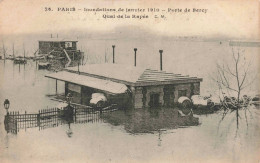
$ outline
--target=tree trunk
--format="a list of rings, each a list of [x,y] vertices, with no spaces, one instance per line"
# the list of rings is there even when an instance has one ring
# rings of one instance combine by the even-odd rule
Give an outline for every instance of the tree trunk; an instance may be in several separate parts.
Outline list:
[[[236,116],[237,124],[237,130],[239,127],[239,115],[240,101],[240,90],[238,91],[237,104]]]

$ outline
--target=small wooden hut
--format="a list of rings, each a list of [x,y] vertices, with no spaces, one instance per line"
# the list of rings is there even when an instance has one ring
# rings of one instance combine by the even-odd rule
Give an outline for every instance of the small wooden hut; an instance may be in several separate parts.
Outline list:
[[[39,49],[38,53],[39,57],[44,56],[46,56],[47,60],[65,60],[66,65],[63,65],[66,67],[75,65],[79,63],[82,58],[83,54],[84,53],[77,49],[77,40],[60,38],[47,38],[49,39],[45,39],[39,40]]]

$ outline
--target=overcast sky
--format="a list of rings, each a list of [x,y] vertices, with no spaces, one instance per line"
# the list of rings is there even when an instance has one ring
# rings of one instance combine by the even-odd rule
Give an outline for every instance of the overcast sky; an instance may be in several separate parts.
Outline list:
[[[99,31],[105,32],[119,26],[135,25],[166,35],[185,36],[194,35],[201,36],[222,35],[230,37],[251,38],[257,39],[259,35],[258,31],[259,27],[258,23],[259,21],[259,0],[253,0],[249,1],[243,0],[236,1],[232,0],[199,0],[177,1],[169,0],[154,2],[146,0],[140,1],[134,0],[95,0],[91,1],[87,0],[9,0],[2,0],[0,3],[0,34],[19,34],[30,33],[53,32],[57,33],[60,31],[76,29],[78,30]],[[207,13],[196,13],[192,12],[188,13],[180,13],[164,14],[168,19],[154,19],[154,14],[146,12],[144,13],[151,18],[142,20],[138,19],[106,19],[102,18],[103,13],[96,13],[80,11],[74,12],[58,12],[57,7],[75,7],[76,9],[93,8],[142,8],[147,10],[147,8],[156,8],[168,10],[168,8],[179,8],[183,9],[188,8],[207,9]],[[45,12],[45,7],[50,7],[55,11],[49,12]],[[161,15],[162,11],[158,14]]]

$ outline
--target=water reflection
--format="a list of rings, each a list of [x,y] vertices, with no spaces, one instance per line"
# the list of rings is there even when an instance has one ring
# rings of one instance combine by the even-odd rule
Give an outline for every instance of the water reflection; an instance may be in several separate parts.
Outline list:
[[[162,139],[161,138],[161,130],[159,130],[158,133],[158,146],[161,146]]]
[[[68,126],[69,128],[66,133],[67,133],[68,137],[71,138],[73,133],[71,128],[70,127],[70,122],[68,122]]]

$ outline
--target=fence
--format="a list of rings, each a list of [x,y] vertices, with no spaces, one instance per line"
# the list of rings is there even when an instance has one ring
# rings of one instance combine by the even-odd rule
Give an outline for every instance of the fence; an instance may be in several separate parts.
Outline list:
[[[5,128],[7,132],[15,133],[19,132],[20,129],[23,129],[39,127],[39,130],[42,130],[48,128],[56,127],[65,123],[86,123],[103,122],[99,115],[109,113],[117,110],[116,105],[112,105],[105,108],[97,108],[78,106],[74,105],[74,106],[62,108],[52,108],[39,110],[39,113],[35,114],[27,114],[26,110],[24,114],[20,114],[19,111],[15,112],[8,112],[8,113],[5,117]]]
[[[107,107],[98,109],[96,108],[81,108],[79,107],[74,110],[74,122],[77,123],[84,123],[93,122],[91,123],[98,122],[102,122],[102,118],[101,120],[100,115],[103,114],[110,113],[117,110],[117,106],[115,104],[111,104],[113,105]]]

